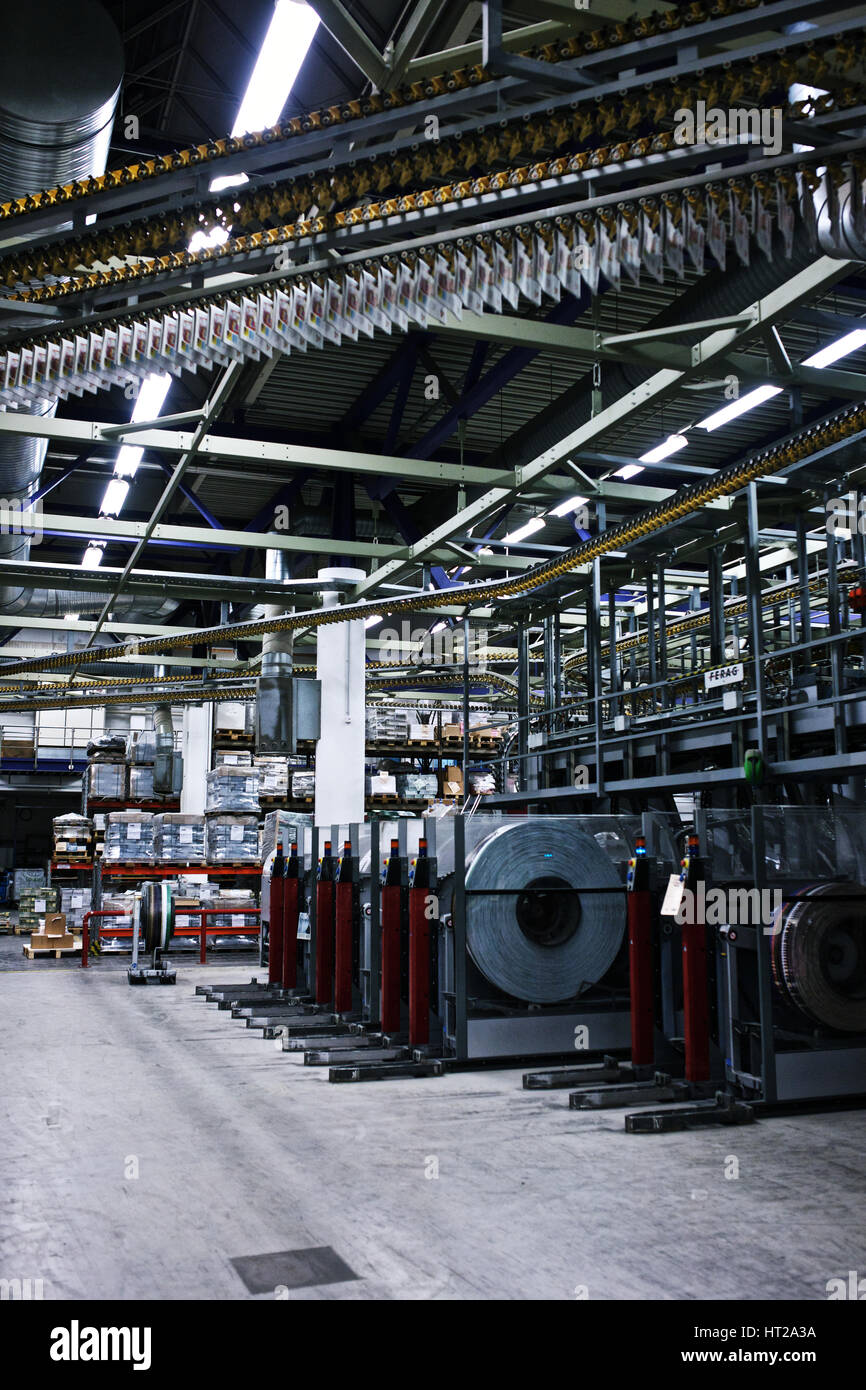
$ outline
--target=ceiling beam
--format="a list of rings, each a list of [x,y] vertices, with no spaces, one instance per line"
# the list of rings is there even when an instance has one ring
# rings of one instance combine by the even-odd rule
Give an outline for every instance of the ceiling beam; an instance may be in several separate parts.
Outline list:
[[[475,466],[390,456],[225,436],[208,433],[199,441],[198,456],[234,461],[275,464],[287,467],[391,476],[442,485],[465,484],[486,484],[507,479],[510,475]],[[123,437],[115,423],[17,415],[7,412],[0,415],[0,434],[14,434],[75,444],[102,443],[117,444]],[[135,431],[133,442],[136,446],[178,454],[185,454],[192,446],[194,435],[189,432],[159,429]]]
[[[662,368],[523,466],[515,467],[513,484],[493,486],[410,548],[415,562],[433,545],[439,545],[493,514],[508,501],[527,491],[575,453],[598,444],[608,431],[619,427],[648,407],[672,395],[691,374],[698,374],[724,357],[760,325],[762,330],[781,319],[797,306],[825,290],[851,271],[856,262],[823,256],[742,311],[744,323],[716,329],[690,347],[690,367]],[[393,559],[357,585],[354,598],[359,599],[405,570],[405,563]]]

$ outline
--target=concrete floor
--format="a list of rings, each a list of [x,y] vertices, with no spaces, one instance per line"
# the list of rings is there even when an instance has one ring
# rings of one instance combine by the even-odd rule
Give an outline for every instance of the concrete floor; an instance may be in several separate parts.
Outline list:
[[[251,1297],[230,1261],[236,1257],[330,1246],[357,1276],[356,1280],[291,1290],[294,1299],[825,1299],[827,1279],[866,1269],[864,1182],[865,1112],[766,1120],[752,1127],[664,1136],[626,1136],[621,1111],[585,1115],[568,1111],[566,1093],[524,1093],[519,1069],[340,1087],[193,994],[196,983],[213,978],[249,980],[251,965],[181,966],[176,988],[129,989],[120,961],[102,961],[86,973],[64,962],[23,962],[20,937],[2,937],[2,1092],[0,1278],[43,1278],[46,1298],[241,1299]]]

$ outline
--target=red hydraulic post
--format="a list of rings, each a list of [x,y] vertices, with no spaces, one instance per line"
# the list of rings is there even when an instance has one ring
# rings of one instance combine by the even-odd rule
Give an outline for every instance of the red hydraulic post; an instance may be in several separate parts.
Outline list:
[[[353,936],[357,895],[355,885],[354,859],[351,840],[345,840],[335,890],[335,951],[334,1008],[336,1013],[346,1013],[351,1011],[352,999]]]
[[[330,1003],[333,996],[333,950],[335,890],[334,874],[335,862],[332,857],[331,841],[325,841],[323,855],[319,865],[316,902],[316,949],[315,972],[315,997],[317,1003]]]
[[[283,985],[283,917],[285,864],[282,840],[278,840],[271,869],[268,941],[268,976],[269,984]]]
[[[386,860],[381,891],[381,1027],[383,1033],[399,1033],[401,1021],[401,944],[403,889],[398,839],[392,839],[389,858]]]
[[[650,866],[647,859],[645,837],[636,836],[635,857],[629,860],[627,910],[629,957],[631,1037],[631,1065],[651,1065],[654,1060],[654,998],[652,944],[652,896],[650,880]]]
[[[290,854],[286,863],[283,884],[283,966],[282,977],[284,989],[295,989],[297,984],[297,949],[299,916],[301,903],[300,896],[300,868],[297,842],[292,842],[290,849]]]
[[[687,857],[684,862],[684,882],[691,895],[686,901],[686,918],[682,926],[682,958],[685,1049],[685,1077],[687,1081],[702,1082],[710,1079],[710,1026],[708,960],[705,914],[706,891],[703,882],[703,861],[698,858],[698,836],[690,835],[688,839]]]
[[[422,837],[419,842],[418,856],[411,870],[409,892],[409,1046],[426,1045],[429,1041],[430,980],[430,923],[429,902],[435,871],[434,862],[429,858],[427,840]]]

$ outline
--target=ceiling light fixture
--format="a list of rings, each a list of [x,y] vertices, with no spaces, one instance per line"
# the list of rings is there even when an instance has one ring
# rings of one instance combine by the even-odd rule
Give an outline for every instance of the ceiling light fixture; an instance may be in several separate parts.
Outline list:
[[[859,329],[855,329],[834,342],[829,344],[806,359],[802,364],[810,367],[821,368],[826,367],[866,345],[866,327]]]
[[[711,432],[732,420],[764,403],[782,392],[782,388],[769,385],[763,385],[737,399],[698,423],[698,427]]]
[[[516,543],[530,536],[547,525],[545,516],[538,516],[531,519],[516,530],[507,534],[502,538],[502,542],[506,544]]]
[[[318,28],[319,18],[308,5],[291,0],[278,0],[231,133],[235,138],[272,127],[279,118]],[[240,174],[216,178],[210,185],[211,191],[246,183],[247,175]]]

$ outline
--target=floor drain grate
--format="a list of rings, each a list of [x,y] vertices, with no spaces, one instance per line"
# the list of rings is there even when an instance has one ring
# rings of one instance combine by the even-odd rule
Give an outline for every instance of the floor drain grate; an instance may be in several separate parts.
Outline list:
[[[359,1278],[331,1247],[327,1246],[232,1258],[231,1263],[251,1294],[273,1293],[280,1286],[291,1289],[353,1281]]]

